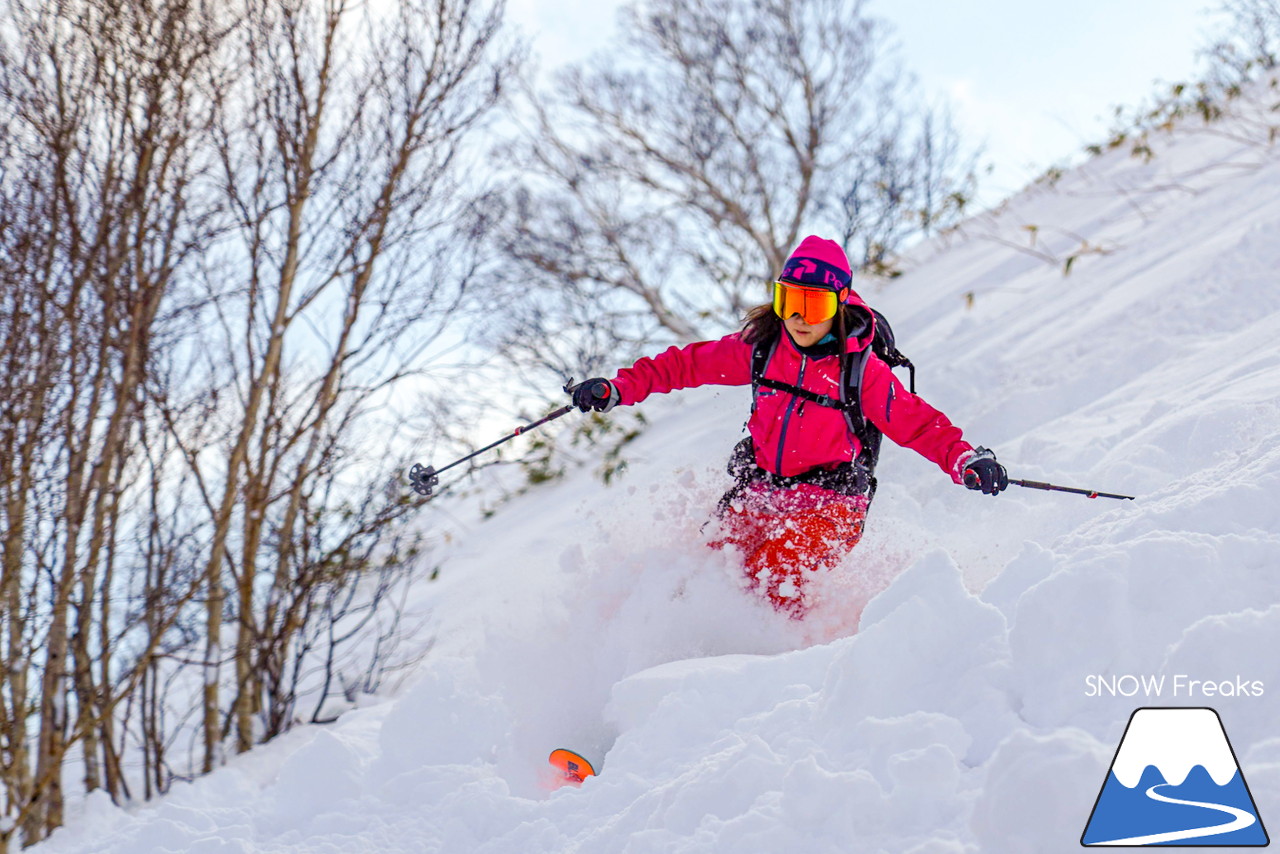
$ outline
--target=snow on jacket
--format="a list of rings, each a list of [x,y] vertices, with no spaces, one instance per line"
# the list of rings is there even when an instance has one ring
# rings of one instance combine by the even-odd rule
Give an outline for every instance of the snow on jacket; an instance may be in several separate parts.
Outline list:
[[[793,476],[817,467],[829,467],[853,460],[862,447],[850,431],[842,411],[801,399],[789,393],[760,387],[748,426],[760,467],[783,476]],[[867,418],[895,443],[911,449],[935,463],[957,483],[961,482],[960,463],[974,450],[946,416],[904,386],[881,359],[873,353],[868,358],[861,388],[861,407]],[[630,368],[621,370],[613,381],[623,405],[637,404],[652,394],[709,384],[750,385],[753,347],[739,331],[719,339],[672,348],[652,358],[641,358]],[[835,352],[815,359],[801,350],[784,329],[763,376],[821,394],[837,397],[840,383],[840,360]],[[870,345],[874,329],[869,322],[863,334],[846,340],[846,353],[860,353]]]

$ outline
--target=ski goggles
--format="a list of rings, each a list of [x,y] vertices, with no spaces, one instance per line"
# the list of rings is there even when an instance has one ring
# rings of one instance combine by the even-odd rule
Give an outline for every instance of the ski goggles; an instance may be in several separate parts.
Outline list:
[[[797,313],[808,324],[817,324],[833,318],[837,312],[844,292],[837,292],[826,288],[805,286],[780,280],[774,282],[773,305],[775,314],[784,320]]]

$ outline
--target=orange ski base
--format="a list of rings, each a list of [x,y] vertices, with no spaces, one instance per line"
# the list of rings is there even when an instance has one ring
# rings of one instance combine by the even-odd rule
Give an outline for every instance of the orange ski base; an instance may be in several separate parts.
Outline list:
[[[593,765],[580,755],[572,751],[563,748],[552,751],[549,757],[550,764],[561,772],[566,780],[575,785],[580,785],[587,777],[596,775]]]

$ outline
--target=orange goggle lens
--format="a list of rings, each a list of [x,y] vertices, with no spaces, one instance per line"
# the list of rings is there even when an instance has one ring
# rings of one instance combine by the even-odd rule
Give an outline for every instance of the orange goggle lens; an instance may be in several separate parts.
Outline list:
[[[784,320],[798,313],[807,324],[816,324],[833,318],[838,310],[840,296],[837,292],[823,288],[807,287],[781,281],[775,281],[774,286],[773,307],[776,314]]]

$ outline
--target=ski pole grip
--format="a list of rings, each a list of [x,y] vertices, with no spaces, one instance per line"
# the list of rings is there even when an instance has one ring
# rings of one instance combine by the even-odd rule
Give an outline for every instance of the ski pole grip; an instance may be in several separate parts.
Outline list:
[[[965,486],[971,489],[975,488],[980,482],[979,474],[972,469],[966,469],[963,474],[963,482]]]
[[[600,399],[606,399],[611,395],[610,387],[608,382],[597,382],[592,388],[593,397]]]

